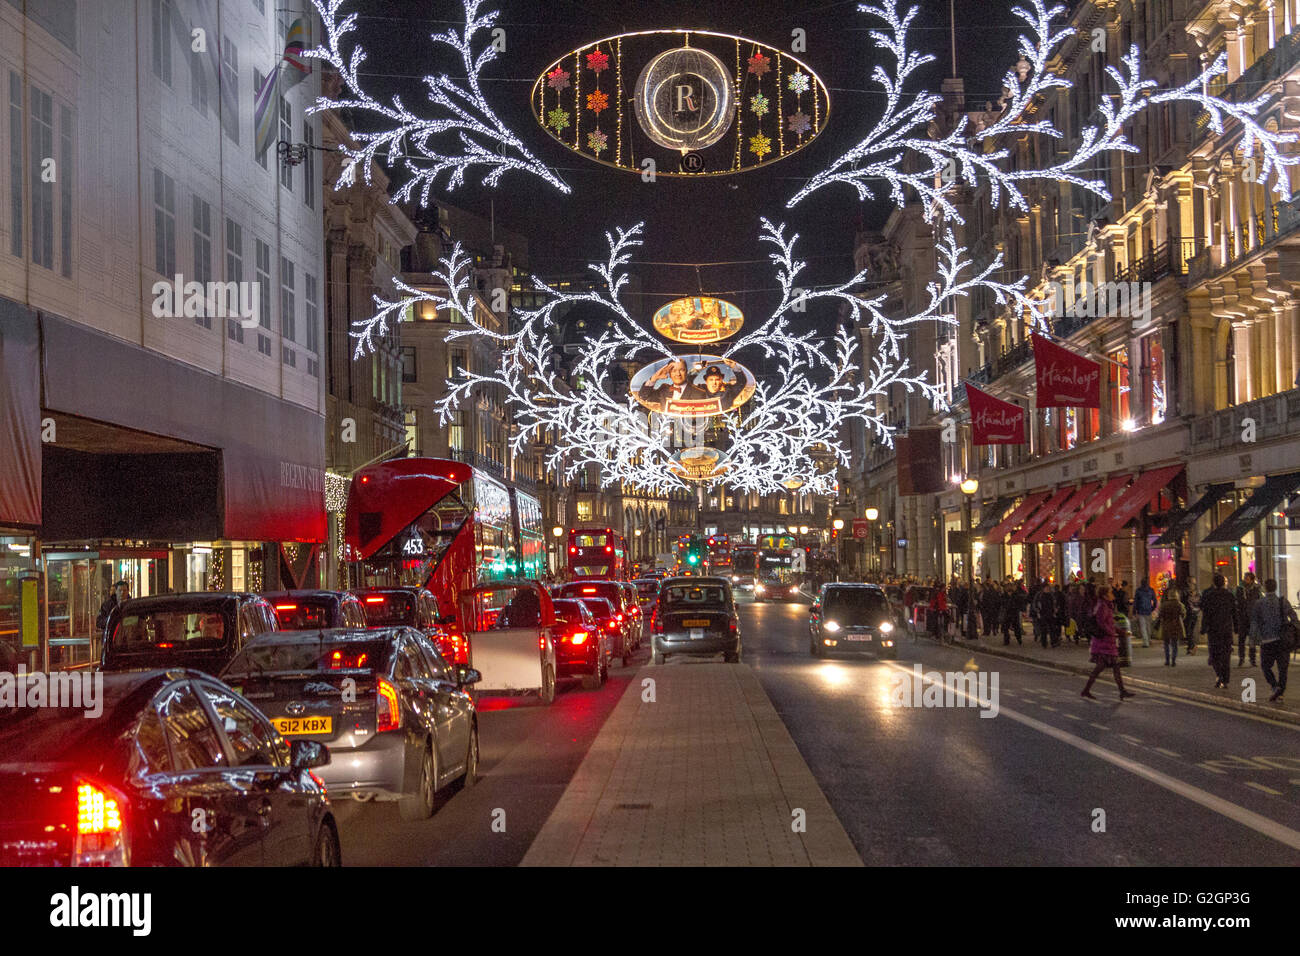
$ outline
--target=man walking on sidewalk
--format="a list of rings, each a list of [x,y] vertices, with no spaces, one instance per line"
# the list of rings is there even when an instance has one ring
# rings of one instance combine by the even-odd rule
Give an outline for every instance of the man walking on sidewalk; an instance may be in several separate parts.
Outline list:
[[[1263,595],[1253,572],[1246,572],[1242,584],[1237,587],[1235,596],[1238,620],[1237,624],[1238,634],[1238,666],[1244,666],[1246,658],[1246,649],[1249,638],[1249,654],[1251,667],[1256,664],[1256,647],[1259,642],[1257,636],[1253,634],[1250,624],[1254,607]]]
[[[1259,642],[1261,667],[1266,680],[1274,691],[1269,701],[1281,701],[1285,691],[1291,650],[1283,636],[1284,626],[1287,622],[1297,625],[1297,615],[1285,597],[1277,593],[1277,581],[1270,578],[1265,581],[1265,594],[1252,607],[1250,625],[1251,639]],[[1275,663],[1277,667],[1277,678],[1273,677]]]
[[[1151,629],[1151,617],[1156,609],[1156,595],[1146,578],[1143,578],[1134,595],[1131,618],[1134,623],[1134,634],[1140,638],[1143,647],[1150,647]]]
[[[1201,632],[1207,636],[1209,662],[1216,674],[1216,688],[1226,688],[1230,679],[1231,656],[1236,617],[1236,609],[1233,595],[1225,588],[1226,580],[1222,574],[1216,573],[1213,577],[1213,587],[1201,595]]]

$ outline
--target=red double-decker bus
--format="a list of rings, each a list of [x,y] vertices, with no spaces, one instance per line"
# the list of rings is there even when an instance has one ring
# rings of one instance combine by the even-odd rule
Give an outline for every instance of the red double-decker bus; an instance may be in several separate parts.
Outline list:
[[[567,578],[573,580],[585,578],[594,579],[628,580],[628,570],[625,537],[609,528],[592,529],[588,528],[571,529],[568,533]]]
[[[709,570],[713,573],[730,574],[733,564],[731,543],[728,536],[723,534],[709,536],[707,540]]]
[[[434,596],[444,625],[454,634],[460,633],[459,608],[461,594],[477,586],[504,579],[537,578],[545,571],[545,548],[540,501],[460,461],[426,458],[401,458],[366,467],[355,476],[349,489],[345,528],[346,560],[354,563],[356,584],[364,587],[411,586],[427,588]]]

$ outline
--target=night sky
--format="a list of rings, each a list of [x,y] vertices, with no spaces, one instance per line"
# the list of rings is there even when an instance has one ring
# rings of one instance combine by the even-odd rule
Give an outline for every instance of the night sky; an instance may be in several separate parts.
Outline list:
[[[775,303],[777,289],[765,247],[757,242],[760,215],[785,222],[802,237],[797,249],[809,263],[804,286],[844,281],[852,275],[851,249],[855,231],[881,227],[890,210],[886,203],[860,203],[852,187],[829,186],[789,211],[785,203],[813,171],[823,167],[863,136],[878,114],[882,96],[869,77],[879,55],[866,32],[879,21],[857,11],[857,1],[795,4],[773,0],[720,0],[581,3],[570,0],[487,0],[483,8],[501,10],[498,24],[507,30],[507,52],[485,72],[484,88],[497,111],[541,159],[555,168],[574,191],[567,197],[528,174],[507,173],[496,191],[466,185],[445,196],[453,204],[486,215],[493,197],[498,224],[528,236],[531,269],[544,275],[581,271],[593,257],[604,257],[606,228],[645,221],[646,242],[633,263],[646,295],[641,302],[628,301],[647,316],[668,297],[699,292],[695,268],[650,263],[760,261],[701,269],[705,292],[727,296],[752,316]],[[688,27],[733,33],[788,50],[794,27],[807,30],[807,51],[798,54],[829,86],[833,113],[826,130],[803,151],[763,169],[695,182],[666,178],[644,185],[638,176],[589,162],[559,146],[536,124],[527,99],[537,76],[556,58],[601,37],[628,31]],[[428,40],[429,34],[455,27],[462,10],[457,0],[358,0],[345,8],[362,14],[356,37],[369,54],[365,70],[373,93],[400,92],[409,107],[425,102],[420,77],[429,72],[454,70],[458,62]],[[1010,0],[957,0],[958,71],[965,78],[968,100],[997,99],[1002,75],[1015,59],[1017,28]],[[923,0],[914,35],[918,47],[937,56],[923,81],[933,91],[950,71],[948,0]],[[834,311],[817,316],[810,306],[809,319],[819,325],[834,320]]]

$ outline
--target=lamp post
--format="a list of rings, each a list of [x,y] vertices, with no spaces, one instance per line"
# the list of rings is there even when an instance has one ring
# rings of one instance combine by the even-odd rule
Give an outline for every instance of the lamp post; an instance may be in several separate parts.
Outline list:
[[[863,514],[870,524],[870,533],[864,545],[864,549],[868,551],[866,563],[869,570],[877,570],[883,575],[884,569],[879,557],[879,550],[877,542],[877,527],[876,523],[880,514],[879,509],[875,507],[868,507]],[[881,567],[871,568],[877,563]]]
[[[972,537],[972,501],[979,488],[979,481],[972,477],[966,477],[959,485],[963,498],[963,526],[966,533],[965,548],[966,609],[965,620],[966,640],[974,640],[973,559],[974,549]]]

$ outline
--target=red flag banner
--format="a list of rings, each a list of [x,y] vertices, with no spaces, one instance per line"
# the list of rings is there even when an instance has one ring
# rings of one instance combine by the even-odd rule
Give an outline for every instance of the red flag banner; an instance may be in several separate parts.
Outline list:
[[[1001,400],[967,383],[966,387],[971,416],[974,445],[1008,445],[1021,444],[1026,441],[1026,424],[1025,409],[1018,405]]]
[[[1036,333],[1032,335],[1037,387],[1036,407],[1100,407],[1101,365],[1066,349]]]

